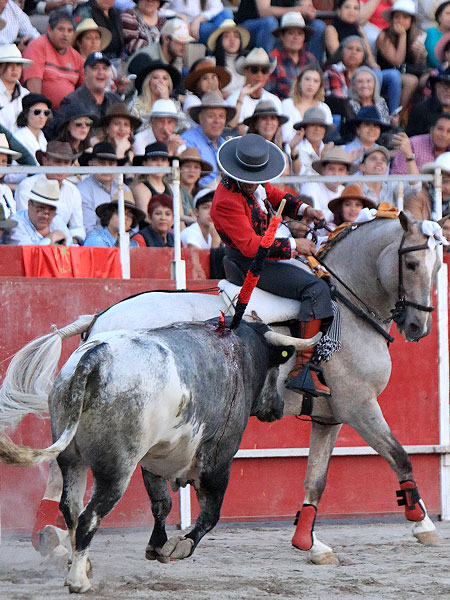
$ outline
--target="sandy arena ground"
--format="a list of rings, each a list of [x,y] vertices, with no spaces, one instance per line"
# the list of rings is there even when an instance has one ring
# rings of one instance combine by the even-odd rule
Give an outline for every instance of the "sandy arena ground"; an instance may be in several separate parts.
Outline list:
[[[94,590],[85,596],[91,600],[103,599],[214,600],[268,599],[285,600],[299,599],[324,600],[359,598],[378,600],[450,600],[450,523],[437,523],[441,543],[439,547],[423,548],[411,535],[411,525],[405,522],[367,524],[355,521],[349,524],[319,523],[316,528],[319,538],[333,547],[342,561],[339,567],[307,565],[304,554],[292,548],[289,542],[294,528],[288,525],[220,526],[203,539],[192,558],[164,565],[144,560],[144,550],[149,536],[147,531],[116,530],[98,533],[94,538],[91,553]],[[4,536],[0,550],[0,599],[5,600],[60,600],[69,596],[69,591],[63,587],[64,568],[47,565],[31,545],[29,539]]]

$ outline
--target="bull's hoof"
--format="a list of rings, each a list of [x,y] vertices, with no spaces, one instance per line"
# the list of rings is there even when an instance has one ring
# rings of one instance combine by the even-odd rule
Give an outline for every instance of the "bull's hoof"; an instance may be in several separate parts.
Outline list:
[[[440,541],[436,531],[428,531],[426,532],[417,532],[419,533],[414,532],[413,534],[416,538],[418,542],[426,546],[440,546]]]
[[[164,556],[161,555],[161,548],[155,548],[150,545],[147,545],[145,553],[145,558],[148,560],[156,560],[161,563],[165,564],[169,562],[171,558]]]
[[[161,555],[170,559],[180,560],[189,557],[192,551],[194,544],[193,539],[182,536],[177,536],[168,540],[164,545],[161,550]]]
[[[319,565],[324,565],[339,566],[340,562],[338,556],[333,552],[324,552],[320,553],[309,553],[308,559],[312,564]]]

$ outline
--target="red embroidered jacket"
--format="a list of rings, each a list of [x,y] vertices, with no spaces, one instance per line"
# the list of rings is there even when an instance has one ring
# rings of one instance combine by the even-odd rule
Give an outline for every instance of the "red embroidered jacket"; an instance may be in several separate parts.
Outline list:
[[[228,246],[236,249],[247,257],[255,257],[262,237],[268,226],[268,215],[262,211],[254,195],[244,196],[235,180],[225,176],[217,188],[213,200],[211,211],[211,216],[215,226],[223,242]],[[294,196],[270,184],[264,184],[268,201],[276,211],[283,197],[287,199],[283,214],[292,218],[297,218],[299,209],[304,203]],[[289,238],[276,238],[269,251],[269,259],[279,260],[291,258],[292,253]]]

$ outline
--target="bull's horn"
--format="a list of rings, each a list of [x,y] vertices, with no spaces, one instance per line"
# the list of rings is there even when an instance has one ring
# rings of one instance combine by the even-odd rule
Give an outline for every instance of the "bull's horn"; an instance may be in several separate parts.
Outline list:
[[[314,346],[318,343],[322,336],[322,333],[317,333],[314,337],[306,339],[297,338],[289,336],[269,330],[264,335],[265,339],[270,343],[276,346],[286,346],[290,345],[294,346],[296,350],[300,351]]]

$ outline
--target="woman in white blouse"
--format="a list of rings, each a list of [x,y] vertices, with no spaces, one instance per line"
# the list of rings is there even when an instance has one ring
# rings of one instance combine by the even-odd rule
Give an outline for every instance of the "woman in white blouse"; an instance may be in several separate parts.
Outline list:
[[[28,149],[34,157],[37,150],[46,151],[47,143],[43,130],[51,113],[52,102],[48,98],[41,94],[35,93],[31,93],[23,97],[22,102],[22,109],[17,118],[17,125],[18,129],[14,132],[14,137]],[[24,174],[13,174],[7,176],[9,183],[17,183],[27,176]]]
[[[295,135],[294,124],[302,120],[307,110],[311,108],[320,108],[325,114],[326,122],[332,125],[333,121],[330,109],[324,102],[323,73],[319,66],[312,64],[308,64],[299,73],[293,85],[292,89],[291,96],[282,101],[282,113],[288,116],[289,120],[282,128],[283,140],[289,143]]]

